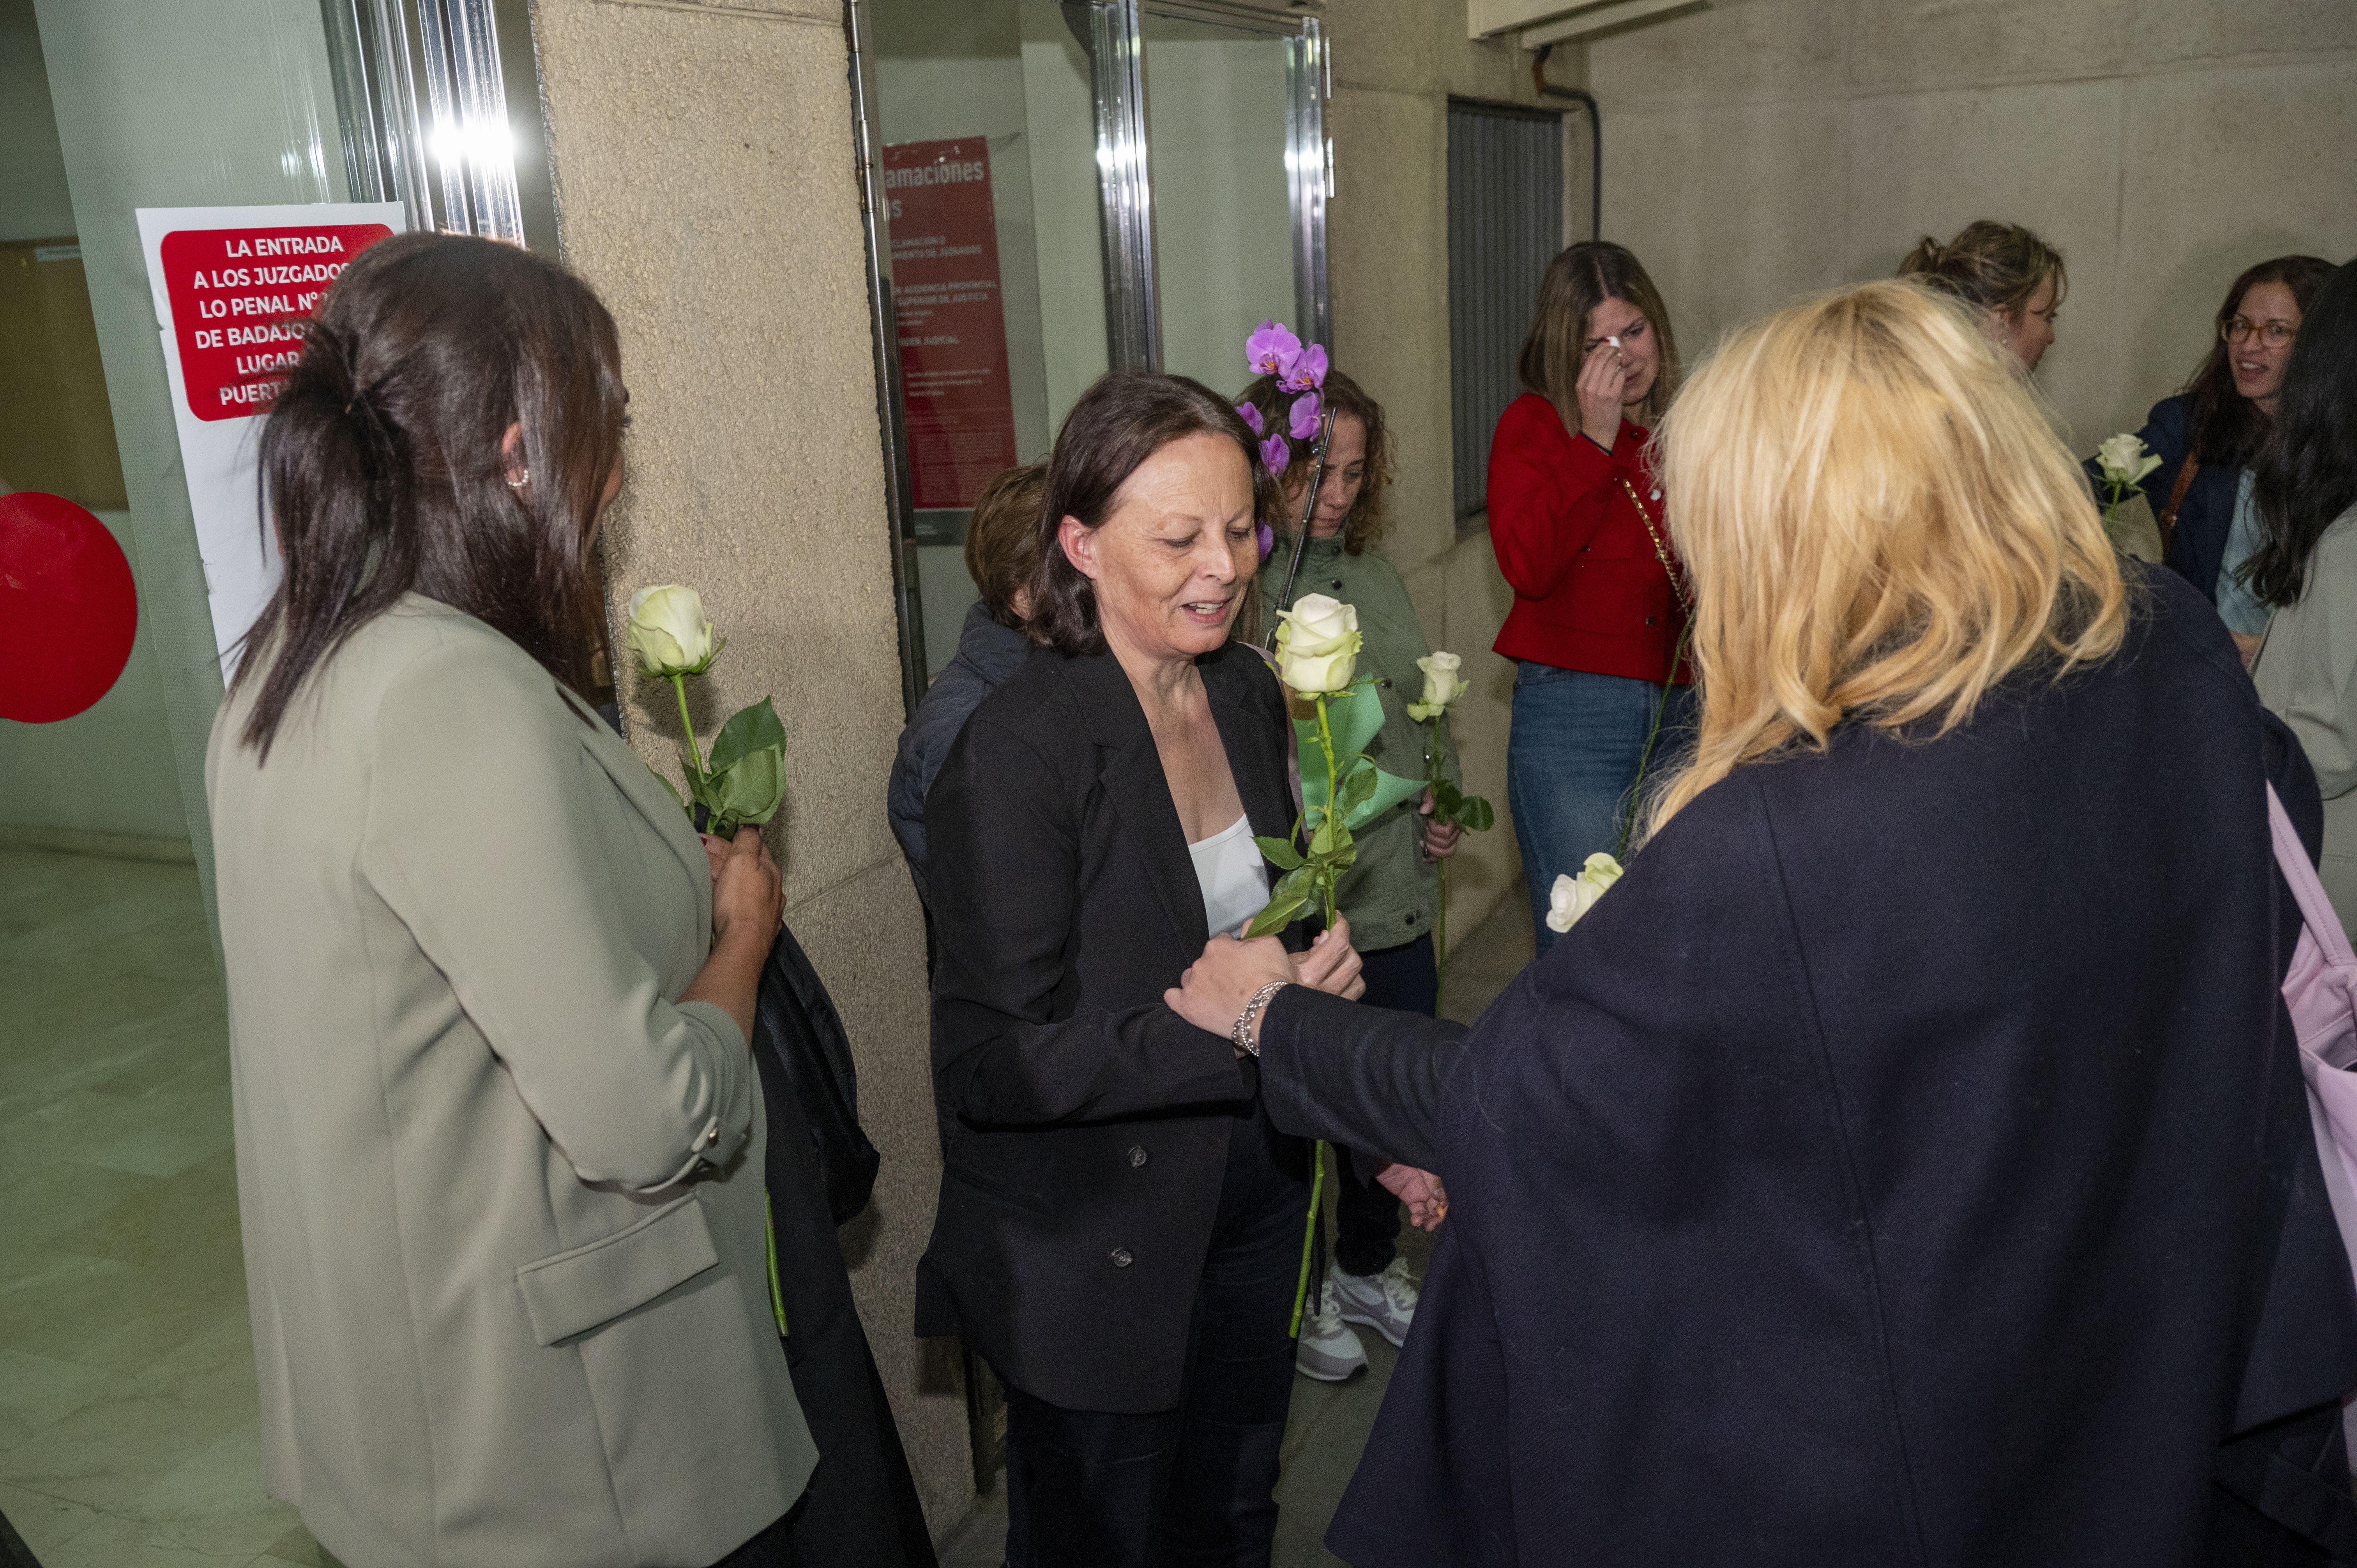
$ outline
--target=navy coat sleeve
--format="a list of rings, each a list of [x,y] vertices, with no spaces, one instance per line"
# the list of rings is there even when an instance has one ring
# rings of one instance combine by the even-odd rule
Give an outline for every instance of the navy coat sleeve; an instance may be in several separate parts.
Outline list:
[[[1295,984],[1274,997],[1260,1026],[1264,1093],[1273,1122],[1284,1133],[1330,1141],[1401,1164],[1438,1172],[1433,1130],[1444,1084],[1460,1058],[1465,1026],[1456,1022],[1363,1005]]]

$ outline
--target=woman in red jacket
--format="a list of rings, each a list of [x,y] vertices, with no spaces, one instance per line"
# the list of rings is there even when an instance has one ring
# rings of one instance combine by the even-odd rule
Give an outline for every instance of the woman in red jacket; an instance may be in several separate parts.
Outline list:
[[[1595,241],[1571,246],[1550,263],[1517,368],[1525,393],[1507,407],[1494,435],[1487,484],[1492,548],[1516,598],[1493,650],[1519,662],[1509,750],[1509,801],[1529,888],[1540,952],[1555,937],[1544,921],[1555,876],[1577,871],[1588,854],[1618,847],[1657,713],[1663,721],[1658,754],[1687,728],[1693,705],[1687,669],[1671,669],[1685,621],[1685,590],[1664,527],[1661,490],[1646,456],[1650,426],[1671,401],[1679,371],[1673,330],[1658,293],[1637,259],[1621,245]]]

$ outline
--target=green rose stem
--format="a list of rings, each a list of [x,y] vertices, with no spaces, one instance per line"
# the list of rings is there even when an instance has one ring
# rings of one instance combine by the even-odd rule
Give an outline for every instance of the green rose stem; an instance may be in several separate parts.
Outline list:
[[[1289,1332],[1298,1337],[1321,1206],[1323,1176],[1327,1146],[1322,1139],[1313,1145],[1313,1183],[1305,1226],[1305,1238]],[[1330,846],[1330,828],[1338,800],[1337,772],[1325,693],[1315,695],[1321,747],[1324,753],[1329,789],[1319,826],[1328,830]],[[1335,880],[1329,874],[1321,884],[1327,929],[1330,930],[1336,920]]]
[[[690,715],[684,687],[684,675],[675,672],[669,677],[673,686],[682,720],[683,739],[688,751],[692,769],[696,779],[701,781],[705,773],[703,759],[696,741],[694,725]]]
[[[1641,756],[1640,764],[1629,792],[1629,805],[1613,858],[1624,865],[1641,806],[1640,793],[1663,726],[1668,696],[1692,635],[1692,621],[1690,616],[1674,647],[1668,676],[1658,697],[1648,736]]]
[[[1446,966],[1448,959],[1447,927],[1448,906],[1448,857],[1440,857],[1437,861],[1438,900],[1435,927],[1436,954],[1436,989],[1435,1015],[1439,1017],[1445,991]],[[1435,714],[1431,721],[1433,736],[1428,786],[1437,803],[1439,787],[1445,782],[1445,744],[1440,726],[1446,710],[1444,704],[1442,712]]]

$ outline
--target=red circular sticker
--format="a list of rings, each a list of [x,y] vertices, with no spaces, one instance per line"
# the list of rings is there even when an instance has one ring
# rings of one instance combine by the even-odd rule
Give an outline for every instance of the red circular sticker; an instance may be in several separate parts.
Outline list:
[[[129,563],[107,527],[92,513],[63,497],[24,490],[0,497],[0,717],[27,723],[53,723],[86,711],[113,687],[126,664],[137,627],[137,593]]]

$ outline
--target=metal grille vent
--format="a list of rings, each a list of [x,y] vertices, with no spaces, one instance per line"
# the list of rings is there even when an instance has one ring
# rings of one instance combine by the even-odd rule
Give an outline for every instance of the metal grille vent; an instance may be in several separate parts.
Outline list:
[[[1555,113],[1454,100],[1448,104],[1448,242],[1454,502],[1459,534],[1477,531],[1486,506],[1486,470],[1491,435],[1503,409],[1520,392],[1515,364],[1546,265],[1564,245],[1564,170],[1561,115]]]

